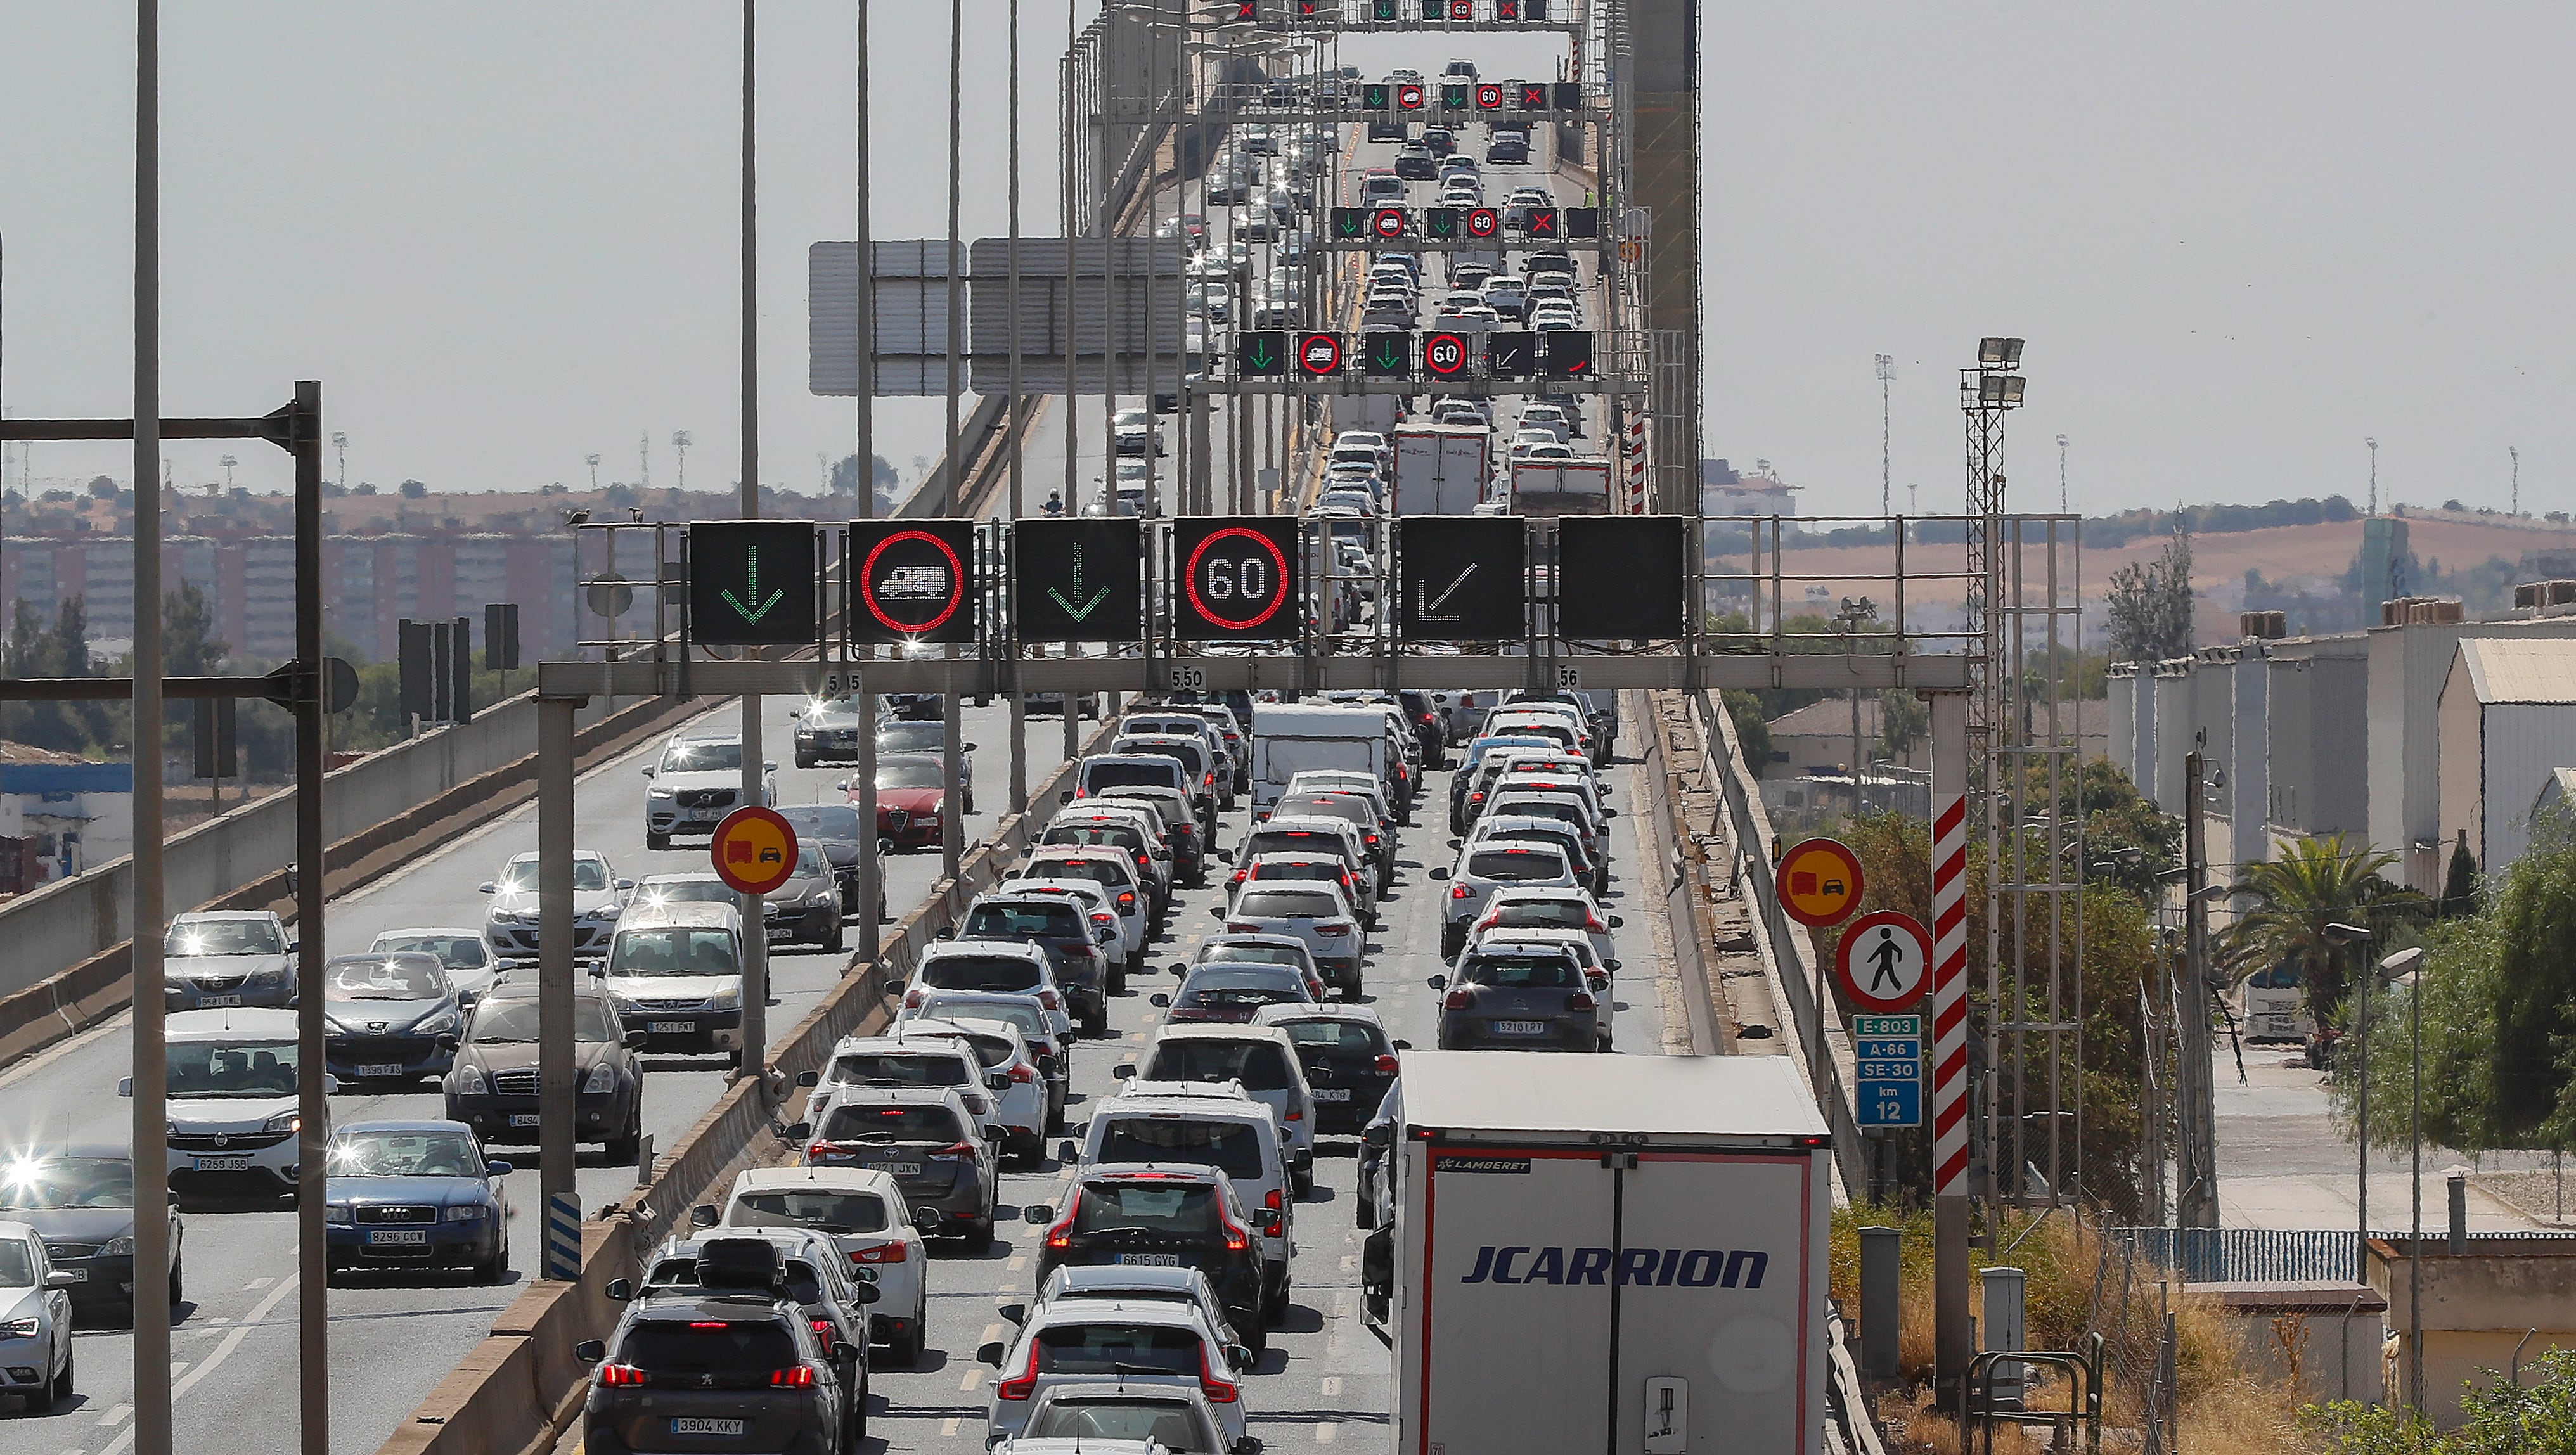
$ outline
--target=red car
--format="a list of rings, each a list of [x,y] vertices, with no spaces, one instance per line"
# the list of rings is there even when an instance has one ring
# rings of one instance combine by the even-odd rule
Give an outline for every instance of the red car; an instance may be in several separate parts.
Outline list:
[[[938,755],[881,755],[876,763],[877,833],[880,841],[898,848],[938,846],[942,841],[943,819],[947,805],[943,784],[944,762]],[[854,784],[847,789],[849,802],[857,803],[861,790]]]

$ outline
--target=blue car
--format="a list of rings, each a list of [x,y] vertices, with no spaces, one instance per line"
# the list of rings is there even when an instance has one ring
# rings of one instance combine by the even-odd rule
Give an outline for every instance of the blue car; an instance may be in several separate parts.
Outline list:
[[[332,1074],[344,1081],[411,1081],[445,1074],[452,1066],[463,1025],[463,1007],[442,961],[423,951],[392,951],[332,957],[323,977],[326,1064]]]
[[[342,1127],[331,1144],[326,1184],[328,1267],[334,1279],[344,1269],[469,1269],[480,1282],[498,1284],[509,1277],[508,1204],[499,1180],[513,1169],[507,1161],[486,1161],[472,1130],[460,1122],[424,1119],[363,1122]]]

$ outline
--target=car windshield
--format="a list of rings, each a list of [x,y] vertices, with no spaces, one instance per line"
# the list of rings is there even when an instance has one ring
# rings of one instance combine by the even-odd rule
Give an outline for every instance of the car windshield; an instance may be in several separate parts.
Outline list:
[[[1496,924],[1506,927],[1529,927],[1589,929],[1592,917],[1589,907],[1580,900],[1502,900],[1495,905]]]
[[[823,1130],[822,1140],[835,1143],[933,1142],[947,1144],[967,1140],[954,1110],[944,1104],[846,1105],[835,1107]]]
[[[1578,989],[1584,984],[1579,969],[1565,957],[1532,955],[1490,956],[1471,956],[1459,969],[1459,979],[1464,982],[1509,989]]]
[[[1367,1024],[1353,1021],[1324,1019],[1288,1022],[1281,1026],[1298,1048],[1330,1050],[1369,1055],[1382,1054],[1386,1048],[1381,1034]]]
[[[1097,1162],[1176,1162],[1209,1165],[1239,1179],[1262,1180],[1266,1171],[1260,1140],[1252,1122],[1173,1116],[1120,1116],[1111,1119],[1103,1136]]]
[[[1470,856],[1466,871],[1468,877],[1496,881],[1511,881],[1560,878],[1566,875],[1565,862],[1561,853],[1546,850],[1514,848],[1479,852]]]
[[[53,1157],[12,1168],[5,1179],[0,1179],[0,1210],[55,1210],[81,1208],[131,1208],[135,1206],[135,1178],[131,1161],[121,1158]]]
[[[1326,893],[1276,889],[1246,891],[1237,902],[1231,914],[1249,919],[1338,918],[1342,912],[1336,896]]]
[[[488,952],[480,936],[460,932],[379,936],[371,947],[374,952],[408,951],[433,955],[449,970],[482,968],[489,964]]]
[[[865,1051],[844,1053],[835,1060],[829,1080],[845,1085],[964,1086],[975,1084],[962,1059],[952,1051]]]
[[[934,753],[943,751],[945,736],[945,724],[940,722],[888,722],[880,727],[877,737],[879,752]]]
[[[703,902],[708,903],[735,904],[739,902],[739,894],[720,879],[705,877],[666,880],[649,883],[643,891],[644,901],[649,905]]]
[[[1121,1323],[1086,1323],[1050,1326],[1038,1331],[1036,1369],[1042,1373],[1198,1375],[1203,1355],[1200,1335],[1188,1327]]]
[[[856,842],[860,840],[860,822],[856,810],[845,806],[816,805],[784,808],[777,810],[792,826],[801,840],[807,839],[840,842]]]
[[[167,1085],[170,1096],[214,1098],[265,1098],[295,1095],[297,1088],[298,1045],[293,1041],[231,1043],[193,1040],[173,1043],[167,1047]]]
[[[890,1225],[886,1200],[874,1193],[815,1189],[758,1191],[741,1194],[735,1200],[729,1221],[736,1226],[795,1226],[836,1234],[860,1234],[886,1231]]]
[[[724,1322],[704,1320],[686,1321],[654,1319],[631,1324],[614,1357],[614,1362],[660,1375],[728,1375],[766,1380],[773,1371],[795,1367],[803,1363],[793,1337],[775,1320]]]
[[[533,855],[510,861],[499,882],[501,890],[520,893],[536,893],[538,886],[539,864]],[[606,863],[594,858],[576,858],[572,865],[573,889],[577,892],[602,892],[610,887]]]
[[[474,1044],[534,1043],[538,1040],[539,1020],[538,1002],[533,999],[486,1000],[477,1008],[468,1040]],[[605,1003],[595,999],[575,998],[573,1020],[576,1041],[586,1043],[610,1042],[620,1039],[618,1027]]]
[[[1035,936],[1086,937],[1083,915],[1071,906],[1060,904],[978,904],[970,909],[962,934],[967,937],[1022,938]]]
[[[1042,972],[1037,962],[1015,956],[950,955],[930,960],[920,969],[920,982],[927,987],[953,990],[999,992],[1035,991],[1041,986]]]
[[[326,999],[349,1000],[428,1000],[443,998],[450,993],[443,968],[419,959],[398,955],[335,958],[326,969]]]
[[[666,749],[658,769],[660,773],[740,770],[742,763],[742,748],[739,742],[698,741],[672,744]]]
[[[485,1169],[472,1133],[459,1131],[415,1130],[350,1131],[337,1139],[330,1150],[330,1176],[482,1176]]]
[[[1177,1455],[1221,1455],[1216,1435],[1188,1404],[1156,1402],[1130,1396],[1050,1403],[1028,1423],[1026,1438],[1033,1440],[1054,1439],[1150,1442]]]
[[[1066,880],[1082,880],[1102,884],[1123,884],[1126,877],[1120,869],[1099,861],[1088,859],[1033,859],[1028,866],[1027,877]]]
[[[1165,1180],[1161,1181],[1120,1181],[1087,1183],[1081,1188],[1075,1210],[1074,1232],[1097,1233],[1114,1230],[1143,1229],[1166,1234],[1203,1235],[1219,1231],[1218,1202],[1215,1187],[1204,1183]]]
[[[10,1238],[0,1238],[0,1288],[27,1288],[35,1285],[35,1263],[32,1251],[25,1240]]]
[[[821,877],[831,872],[820,848],[808,843],[800,845],[794,872],[794,877],[807,878]]]
[[[942,773],[940,764],[933,760],[907,759],[899,761],[880,760],[876,772],[876,785],[879,791],[937,789],[941,786]]]
[[[1158,787],[1176,787],[1184,776],[1177,760],[1165,759],[1158,763],[1090,761],[1083,764],[1082,781],[1084,788],[1095,793],[1105,788],[1131,786]]]
[[[627,928],[616,935],[604,970],[608,976],[728,976],[740,973],[731,931],[714,927]]]
[[[1276,1044],[1257,1039],[1167,1039],[1156,1048],[1144,1079],[1155,1081],[1219,1082],[1238,1079],[1249,1091],[1285,1091],[1289,1085],[1287,1059]]]
[[[285,953],[285,944],[274,923],[265,919],[243,919],[175,923],[165,938],[165,954],[173,956],[211,956]]]

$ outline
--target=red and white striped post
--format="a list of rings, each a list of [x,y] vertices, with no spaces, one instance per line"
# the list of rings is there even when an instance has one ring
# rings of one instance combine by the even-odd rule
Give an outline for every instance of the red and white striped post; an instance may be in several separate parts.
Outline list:
[[[1945,1400],[1960,1398],[1974,1353],[1968,1299],[1970,1119],[1967,1044],[1967,696],[1960,692],[1930,693],[1933,930],[1932,1027],[1935,1246],[1936,1388]]]
[[[1639,413],[1629,418],[1625,443],[1627,477],[1628,513],[1640,514],[1647,512],[1646,495],[1647,472],[1646,415]]]

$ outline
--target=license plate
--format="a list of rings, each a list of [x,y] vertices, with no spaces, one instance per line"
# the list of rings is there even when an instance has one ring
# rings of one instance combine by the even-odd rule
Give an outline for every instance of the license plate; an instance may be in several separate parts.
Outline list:
[[[923,1173],[923,1164],[916,1162],[907,1163],[885,1163],[877,1164],[877,1169],[897,1178],[918,1177]]]
[[[674,1417],[670,1420],[671,1433],[675,1435],[699,1435],[740,1436],[746,1432],[746,1421],[738,1418]]]
[[[536,1127],[539,1123],[539,1117],[537,1113],[531,1112],[511,1113],[508,1118],[508,1125],[515,1127]]]
[[[252,1159],[246,1155],[225,1156],[201,1156],[194,1159],[194,1170],[202,1172],[248,1171]]]
[[[683,818],[688,822],[714,822],[720,817],[714,809],[694,808],[687,811]]]
[[[1327,1088],[1313,1090],[1312,1095],[1315,1100],[1321,1102],[1347,1102],[1351,1100],[1351,1091],[1347,1088]]]
[[[424,1246],[427,1241],[427,1229],[384,1229],[369,1229],[367,1240],[372,1246]]]
[[[89,1270],[85,1268],[66,1268],[56,1265],[53,1271],[76,1283],[89,1281]]]
[[[401,1076],[405,1068],[399,1063],[376,1063],[359,1065],[356,1069],[360,1078],[380,1078]]]
[[[1182,1260],[1175,1254],[1139,1253],[1125,1253],[1116,1255],[1114,1262],[1126,1266],[1179,1267]]]
[[[1490,1028],[1494,1033],[1504,1035],[1538,1035],[1546,1033],[1547,1025],[1544,1021],[1497,1020],[1490,1023]]]
[[[202,995],[198,1001],[199,1008],[215,1008],[238,1007],[243,1004],[243,997],[237,993],[231,994],[216,994]]]
[[[766,931],[767,939],[772,942],[781,942],[792,938],[793,933],[792,929],[781,927],[769,927]]]
[[[693,1034],[698,1028],[698,1022],[689,1020],[648,1021],[647,1029],[650,1034],[664,1035],[679,1034]]]

